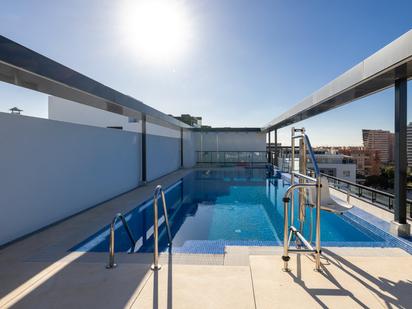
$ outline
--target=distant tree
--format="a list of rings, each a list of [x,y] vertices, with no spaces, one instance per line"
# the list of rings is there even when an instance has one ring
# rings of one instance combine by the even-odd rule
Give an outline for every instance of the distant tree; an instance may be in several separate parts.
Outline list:
[[[388,188],[387,187],[387,182],[385,178],[380,175],[372,175],[366,177],[364,185],[370,187],[384,189]]]
[[[378,175],[373,175],[366,177],[365,181],[365,185],[368,186],[381,189],[393,189],[394,187],[394,167],[392,166],[385,166],[380,169],[380,174]]]
[[[385,178],[387,181],[387,187],[392,188],[394,188],[394,167],[392,166],[386,166],[381,169],[381,176]]]

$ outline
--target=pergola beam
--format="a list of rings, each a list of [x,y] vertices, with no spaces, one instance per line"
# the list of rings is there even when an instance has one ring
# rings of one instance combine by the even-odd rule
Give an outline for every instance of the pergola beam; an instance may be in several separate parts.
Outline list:
[[[267,132],[276,129],[281,128],[328,111],[356,100],[394,86],[396,80],[412,78],[412,29],[406,33],[361,62],[321,88],[287,111],[264,126],[261,130]]]
[[[261,131],[268,132],[275,131],[275,141],[277,137],[277,129],[293,124],[378,92],[391,87],[395,87],[395,191],[394,220],[391,228],[393,233],[400,235],[409,235],[411,226],[407,224],[406,201],[406,179],[407,161],[406,142],[407,120],[407,81],[412,78],[412,29],[406,33],[318,90],[298,104],[263,127]]]
[[[134,118],[140,118],[141,113],[178,127],[189,128],[192,127],[178,120],[155,109],[132,97],[115,90],[96,81],[61,64],[11,40],[5,37],[0,35],[0,81],[6,82],[18,86],[52,95],[111,112]]]

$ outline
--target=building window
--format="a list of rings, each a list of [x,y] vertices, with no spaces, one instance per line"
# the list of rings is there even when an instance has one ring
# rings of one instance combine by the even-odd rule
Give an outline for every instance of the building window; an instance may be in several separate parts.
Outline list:
[[[346,177],[350,177],[350,171],[343,171],[343,176]]]
[[[331,176],[336,177],[336,169],[332,168],[320,168],[320,172],[327,175]]]

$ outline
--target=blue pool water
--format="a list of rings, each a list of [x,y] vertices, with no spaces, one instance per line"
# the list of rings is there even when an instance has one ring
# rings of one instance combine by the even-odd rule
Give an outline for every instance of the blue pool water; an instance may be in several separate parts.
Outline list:
[[[289,185],[282,180],[275,178],[266,178],[266,169],[257,169],[240,168],[236,169],[206,170],[194,171],[166,190],[166,197],[173,240],[173,250],[187,252],[220,252],[227,244],[240,245],[281,245],[283,238],[283,207],[282,198]],[[347,245],[355,246],[379,244],[383,243],[383,239],[345,216],[322,212],[321,217],[321,232],[323,245]],[[137,242],[136,248],[132,249],[124,229],[119,222],[116,232],[115,250],[124,252],[133,250],[137,252],[151,252],[153,248],[153,203],[149,201],[138,206],[125,216]],[[72,249],[78,251],[108,252],[109,224]],[[167,235],[163,221],[163,213],[160,209],[160,248],[165,249],[167,245]],[[304,227],[304,235],[309,238],[309,224]],[[308,209],[306,215],[308,223],[310,219],[312,210]]]

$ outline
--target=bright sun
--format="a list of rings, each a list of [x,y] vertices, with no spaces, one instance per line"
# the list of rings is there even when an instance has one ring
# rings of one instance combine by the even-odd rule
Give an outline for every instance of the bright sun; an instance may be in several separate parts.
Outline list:
[[[136,56],[143,58],[148,61],[152,61],[156,63],[173,61],[185,51],[189,42],[191,33],[191,29],[188,17],[183,2],[176,0],[150,0],[136,1],[127,1],[121,16],[122,31],[127,45]]]

